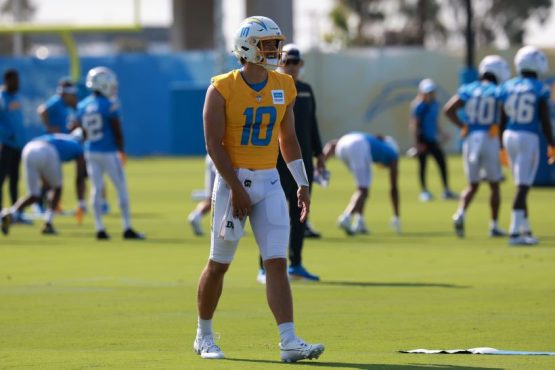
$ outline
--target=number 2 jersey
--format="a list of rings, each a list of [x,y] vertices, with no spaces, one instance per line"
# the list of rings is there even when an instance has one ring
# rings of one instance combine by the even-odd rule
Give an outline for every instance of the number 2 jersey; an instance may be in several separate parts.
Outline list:
[[[230,158],[234,168],[242,168],[258,170],[275,168],[278,154],[278,140],[280,125],[285,114],[287,106],[296,98],[296,90],[294,82],[291,76],[273,71],[268,71],[268,79],[265,86],[259,92],[249,86],[242,76],[240,70],[235,70],[212,78],[212,84],[223,97],[225,101],[225,132],[223,144]]]
[[[534,78],[517,77],[505,82],[499,89],[499,97],[503,104],[504,110],[507,116],[507,130],[529,132],[540,135],[541,130],[541,124],[539,114],[539,102],[550,99],[550,90],[544,83]]]
[[[119,118],[119,104],[117,100],[108,98],[102,95],[93,94],[79,102],[77,109],[76,118],[86,132],[85,151],[96,152],[116,152],[117,148],[111,122],[112,118]]]

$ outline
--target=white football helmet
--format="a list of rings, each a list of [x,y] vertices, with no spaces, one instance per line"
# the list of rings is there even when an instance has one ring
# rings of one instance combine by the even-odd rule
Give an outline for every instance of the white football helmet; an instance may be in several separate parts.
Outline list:
[[[526,46],[520,49],[519,49],[515,56],[514,63],[515,63],[515,67],[518,73],[522,73],[523,71],[527,71],[534,72],[539,75],[545,74],[548,70],[548,62],[546,57],[544,53],[540,50],[532,46]]]
[[[505,59],[498,55],[488,55],[482,59],[479,65],[479,74],[482,75],[486,73],[490,73],[492,75],[496,78],[498,85],[510,78],[510,69],[508,64]]]
[[[278,67],[283,65],[285,60],[282,49],[285,38],[282,34],[278,25],[272,19],[262,16],[253,16],[245,19],[239,27],[234,38],[234,48],[233,52],[239,59],[243,59],[248,62],[260,65],[269,70],[274,70]],[[262,50],[261,42],[267,40],[276,40],[275,50]]]
[[[116,96],[118,83],[115,73],[110,69],[106,67],[95,67],[90,70],[87,75],[86,80],[86,87],[91,90],[98,92],[107,97],[112,98]]]

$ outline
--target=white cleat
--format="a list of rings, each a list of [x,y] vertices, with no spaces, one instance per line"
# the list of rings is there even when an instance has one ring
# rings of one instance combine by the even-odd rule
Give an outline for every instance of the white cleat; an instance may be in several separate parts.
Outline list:
[[[337,223],[338,227],[342,229],[346,232],[347,235],[352,235],[354,234],[352,229],[351,226],[352,217],[348,216],[342,215],[338,217]]]
[[[266,274],[264,269],[259,269],[256,280],[261,284],[264,285],[266,284]]]
[[[355,222],[351,229],[352,233],[355,234],[366,234],[364,235],[370,234],[370,231],[369,230],[362,219],[359,219],[359,220]]]
[[[222,359],[225,357],[224,354],[218,345],[215,344],[214,339],[212,335],[207,335],[203,337],[196,337],[193,346],[194,351],[204,359]]]
[[[390,225],[393,231],[397,234],[402,234],[401,223],[400,219],[399,218],[394,216],[391,220]]]
[[[422,191],[419,196],[419,200],[422,202],[429,202],[433,200],[433,198],[432,194],[428,191]]]
[[[196,236],[200,236],[204,235],[201,225],[201,217],[193,214],[192,212],[188,217],[188,221],[192,228],[194,233]]]
[[[540,242],[539,241],[538,239],[530,235],[519,235],[515,236],[511,236],[509,239],[508,244],[511,246],[529,246],[536,245]]]
[[[325,348],[323,344],[311,344],[305,343],[301,338],[296,338],[294,341],[286,345],[280,345],[280,351],[281,361],[287,363],[296,362],[300,360],[307,359],[316,359],[324,352]]]
[[[453,226],[455,231],[455,233],[459,238],[463,238],[465,237],[464,218],[463,216],[459,214],[455,214],[452,218],[453,222]]]

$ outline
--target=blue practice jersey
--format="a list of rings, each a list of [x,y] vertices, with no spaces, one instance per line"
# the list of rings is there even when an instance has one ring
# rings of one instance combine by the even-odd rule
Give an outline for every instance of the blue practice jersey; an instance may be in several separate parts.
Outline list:
[[[22,149],[26,142],[26,135],[21,100],[19,94],[11,94],[4,90],[0,94],[0,127],[2,143],[3,144],[13,148]]]
[[[491,125],[497,124],[499,120],[498,103],[498,86],[492,82],[486,81],[478,81],[464,85],[459,88],[458,95],[461,100],[465,103],[464,109],[465,117],[465,122],[468,128],[468,132],[479,131],[485,131],[489,130]]]
[[[544,83],[534,78],[516,77],[504,83],[499,89],[499,97],[503,103],[503,107],[508,119],[506,129],[516,131],[523,131],[540,134],[541,130],[541,124],[539,114],[539,103],[543,100],[549,100],[550,96],[550,90]]]
[[[427,103],[419,99],[412,101],[411,108],[411,116],[421,122],[418,128],[419,132],[419,138],[423,139],[430,142],[434,142],[437,141],[438,127],[438,116],[440,108],[439,104],[437,100]]]
[[[372,157],[372,161],[385,166],[389,166],[394,161],[398,160],[399,156],[395,149],[391,147],[388,143],[381,139],[373,135],[361,132],[353,132],[354,134],[358,134],[363,135],[365,139],[369,144],[370,149],[370,153]]]
[[[117,101],[109,99],[101,95],[96,95],[92,94],[78,104],[77,113],[77,118],[86,132],[85,150],[93,152],[112,152],[117,150],[115,138],[111,125],[112,118],[119,118],[119,105]]]
[[[60,159],[63,162],[71,161],[76,159],[84,153],[83,147],[79,140],[72,135],[66,134],[54,133],[56,134],[49,134],[40,136],[34,139],[34,141],[43,141],[47,142],[56,148]]]
[[[58,132],[63,133],[68,133],[69,129],[68,128],[74,115],[73,109],[65,103],[60,95],[56,94],[49,99],[45,104],[46,111],[49,125],[54,126],[58,128]]]

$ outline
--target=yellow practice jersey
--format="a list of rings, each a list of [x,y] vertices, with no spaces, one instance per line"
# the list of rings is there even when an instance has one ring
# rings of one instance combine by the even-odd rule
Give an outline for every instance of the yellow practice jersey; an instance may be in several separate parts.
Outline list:
[[[258,92],[252,89],[244,80],[239,70],[235,70],[231,72],[213,77],[212,84],[225,99],[225,133],[223,144],[231,159],[234,168],[263,169],[275,168],[278,154],[278,139],[280,126],[286,111],[286,107],[296,98],[296,90],[294,82],[291,76],[273,71],[268,71],[268,79],[264,88]]]

